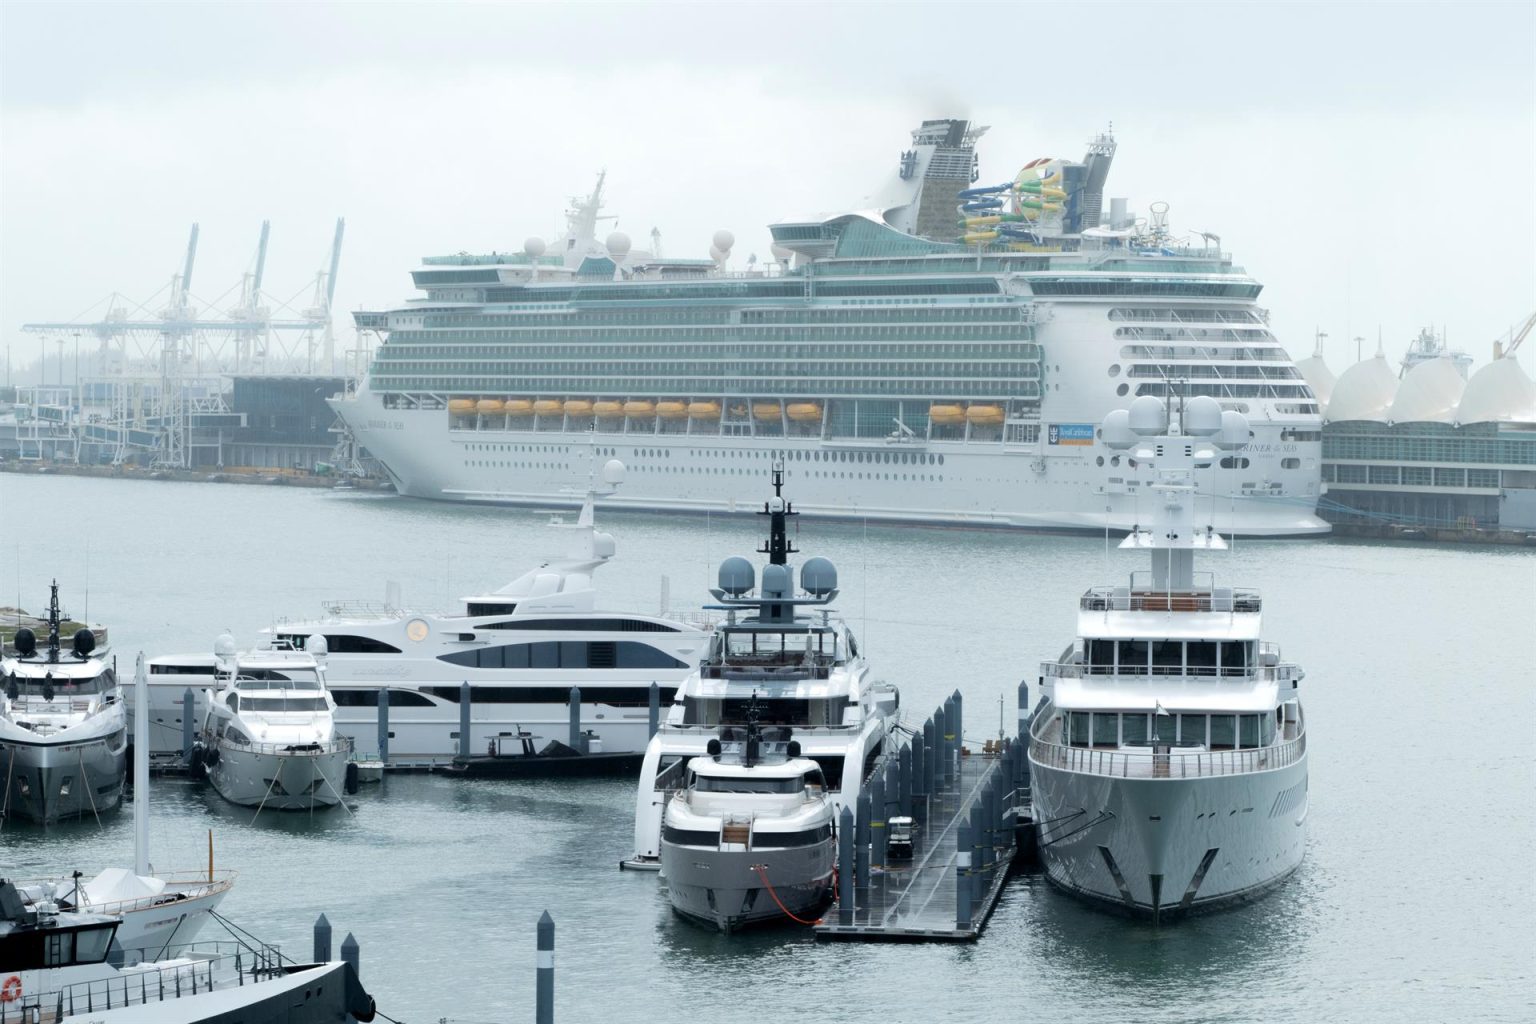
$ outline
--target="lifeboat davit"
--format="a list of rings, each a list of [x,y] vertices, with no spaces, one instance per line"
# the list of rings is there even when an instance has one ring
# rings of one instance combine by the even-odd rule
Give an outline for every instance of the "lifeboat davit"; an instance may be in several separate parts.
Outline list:
[[[448,408],[451,414],[470,414],[475,412],[476,406],[476,401],[472,399],[457,398],[448,400]]]
[[[476,404],[476,410],[482,414],[500,414],[504,412],[505,404],[502,399],[486,398],[482,398]]]
[[[525,399],[510,399],[505,401],[504,406],[504,410],[508,415],[519,416],[527,416],[533,412],[534,406],[532,401]]]
[[[1004,411],[1001,406],[991,405],[970,405],[966,411],[966,417],[972,424],[981,425],[1001,425],[1004,421]]]
[[[664,419],[674,419],[681,418],[687,415],[687,405],[680,401],[664,401],[656,404],[656,414]]]
[[[940,404],[930,406],[929,417],[932,422],[941,425],[950,425],[963,422],[965,418],[965,409],[958,405]]]
[[[533,405],[533,410],[536,415],[558,415],[562,413],[563,409],[563,404],[560,400],[545,399],[535,401]]]
[[[570,399],[563,403],[564,412],[568,415],[581,416],[592,414],[594,406],[592,401],[584,399]]]
[[[719,418],[721,411],[719,403],[711,401],[696,401],[688,404],[688,414],[690,418],[701,419],[714,419]]]
[[[649,417],[654,415],[656,410],[655,405],[649,401],[638,400],[624,402],[623,412],[630,417]]]
[[[786,413],[790,419],[799,422],[816,421],[821,419],[822,411],[820,405],[816,403],[793,403],[787,406]]]
[[[755,418],[777,420],[781,418],[782,414],[781,406],[775,402],[759,402],[752,405],[752,411]]]
[[[616,417],[622,414],[624,410],[624,405],[616,401],[598,401],[593,404],[592,411],[597,415],[601,417]]]

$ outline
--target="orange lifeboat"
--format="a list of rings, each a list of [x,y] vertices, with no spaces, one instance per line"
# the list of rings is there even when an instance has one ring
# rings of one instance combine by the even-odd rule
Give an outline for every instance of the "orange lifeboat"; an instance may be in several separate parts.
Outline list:
[[[476,401],[472,399],[455,398],[449,400],[448,405],[449,413],[462,415],[474,413],[476,409]]]
[[[964,408],[958,405],[941,404],[930,406],[929,417],[933,423],[941,425],[953,425],[963,422],[966,414]]]
[[[616,417],[622,414],[624,410],[624,405],[616,401],[598,401],[593,404],[593,412],[600,417]]]
[[[560,400],[547,399],[534,401],[533,410],[536,415],[558,415],[562,413],[563,409],[563,404]]]
[[[482,398],[476,404],[476,411],[482,414],[500,414],[504,412],[505,406],[503,400],[491,398]]]
[[[1001,425],[1004,421],[1004,411],[1001,406],[991,405],[970,405],[966,411],[966,417],[972,424],[981,425]]]
[[[781,418],[782,412],[781,406],[776,402],[759,402],[753,404],[752,409],[755,418],[777,420]]]
[[[656,411],[655,405],[651,401],[638,400],[624,402],[623,410],[627,417],[649,417],[654,415]]]
[[[532,413],[533,409],[533,404],[530,400],[524,399],[507,399],[504,404],[504,410],[508,415],[519,416],[526,416]]]
[[[656,414],[664,419],[674,419],[681,418],[687,415],[687,407],[685,403],[678,401],[663,401],[656,404]]]
[[[563,405],[564,411],[567,415],[578,416],[592,415],[594,407],[593,402],[585,399],[570,399],[565,401]]]
[[[701,419],[716,419],[720,417],[721,409],[719,403],[712,401],[695,401],[688,404],[688,414],[690,418]]]
[[[799,422],[817,421],[821,419],[822,412],[820,404],[814,403],[793,403],[787,406],[786,413],[790,419]]]

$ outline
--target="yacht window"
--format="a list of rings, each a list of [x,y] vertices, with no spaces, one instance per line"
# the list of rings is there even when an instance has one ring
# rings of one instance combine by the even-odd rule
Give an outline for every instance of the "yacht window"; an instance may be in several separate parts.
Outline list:
[[[1239,723],[1240,729],[1239,735],[1240,745],[1243,748],[1254,748],[1259,746],[1259,721],[1262,716],[1251,714],[1240,715]]]
[[[229,742],[244,745],[249,745],[250,739],[242,731],[233,726],[229,726],[223,735]]]
[[[1115,641],[1092,639],[1087,642],[1087,659],[1090,674],[1109,674],[1113,672],[1115,648]]]
[[[1152,641],[1152,653],[1153,675],[1182,675],[1183,661],[1183,641],[1165,640]]]
[[[1222,675],[1246,675],[1248,662],[1248,643],[1243,641],[1221,641],[1220,648]]]
[[[1188,674],[1193,675],[1216,675],[1217,645],[1215,641],[1192,641],[1187,644]]]
[[[1149,744],[1148,721],[1148,715],[1141,713],[1129,713],[1121,715],[1121,745],[1145,745]]]
[[[1069,744],[1075,746],[1087,746],[1089,742],[1089,713],[1073,711],[1068,714],[1067,720]]]
[[[329,653],[373,653],[394,654],[401,653],[401,649],[390,644],[370,637],[347,634],[323,634]],[[277,634],[274,640],[288,643],[295,650],[305,650],[307,636],[299,634]]]
[[[1115,714],[1096,714],[1092,715],[1093,746],[1117,746],[1119,741],[1118,732],[1119,715]]]
[[[109,926],[80,929],[75,934],[75,963],[97,963],[105,960],[113,935],[113,928]]]
[[[324,697],[280,697],[244,695],[241,700],[241,710],[259,713],[273,713],[319,711],[326,710],[327,706]]]
[[[825,777],[821,770],[817,769],[807,772],[803,778],[804,786],[815,792],[825,791],[826,786]]]
[[[1267,715],[1262,716],[1261,725],[1262,730],[1261,743],[1266,746],[1274,742],[1279,714],[1278,708],[1275,716]]]
[[[1191,746],[1205,746],[1207,742],[1207,724],[1205,715],[1197,714],[1179,714],[1179,720],[1177,741],[1180,745]]]
[[[1209,747],[1214,750],[1219,749],[1233,749],[1236,744],[1236,716],[1231,714],[1210,716],[1210,738]]]
[[[44,966],[64,966],[74,962],[74,933],[69,931],[60,931],[45,935]]]
[[[234,711],[238,709],[238,694],[232,693],[226,697],[226,703],[230,710]]]
[[[1118,642],[1119,648],[1118,652],[1119,672],[1127,674],[1146,674],[1148,659],[1148,642],[1143,640],[1123,640]]]
[[[805,784],[802,776],[778,778],[696,776],[695,789],[700,792],[751,794],[793,794],[802,792]]]
[[[330,692],[337,706],[376,707],[378,703],[378,689],[335,689]],[[432,700],[413,690],[390,688],[388,698],[390,707],[420,706],[429,707],[434,705]]]

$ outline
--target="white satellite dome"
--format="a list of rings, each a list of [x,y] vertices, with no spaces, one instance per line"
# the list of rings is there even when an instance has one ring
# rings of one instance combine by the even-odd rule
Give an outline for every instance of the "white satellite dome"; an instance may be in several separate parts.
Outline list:
[[[734,235],[728,230],[720,229],[713,234],[712,241],[713,246],[723,252],[728,253],[733,246],[735,241]]]
[[[1412,368],[1402,379],[1387,415],[1389,422],[1398,423],[1420,422],[1451,423],[1457,406],[1461,400],[1466,385],[1452,359],[1444,356],[1422,362]]]
[[[1382,354],[1360,362],[1345,371],[1335,384],[1325,412],[1326,422],[1363,421],[1384,421],[1397,390],[1398,380]]]
[[[1512,356],[1504,356],[1479,369],[1467,383],[1455,414],[1455,421],[1462,424],[1491,422],[1536,423],[1536,385]]]
[[[1326,407],[1338,380],[1320,355],[1314,355],[1298,361],[1296,365],[1306,382],[1311,388],[1320,404]]]
[[[709,257],[717,263],[724,263],[728,255],[725,251],[716,246],[711,245],[709,249]]]
[[[545,240],[537,236],[530,236],[525,240],[523,248],[524,253],[528,256],[535,259],[543,255],[546,251],[546,245]]]
[[[619,261],[630,252],[632,243],[630,237],[625,233],[618,230],[609,234],[605,242],[606,248],[610,256]]]
[[[794,251],[778,243],[771,244],[771,251],[774,257],[781,262],[787,262],[792,259],[794,255]]]

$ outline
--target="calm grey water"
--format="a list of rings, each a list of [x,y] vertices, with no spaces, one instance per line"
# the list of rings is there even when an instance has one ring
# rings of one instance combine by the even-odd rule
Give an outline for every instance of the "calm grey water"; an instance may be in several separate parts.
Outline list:
[[[1159,929],[1088,910],[1031,876],[1012,881],[986,935],[976,947],[817,945],[796,929],[723,939],[672,918],[655,877],[615,869],[631,850],[632,784],[623,781],[463,782],[432,776],[398,776],[357,796],[353,809],[294,816],[238,810],[188,782],[162,782],[153,793],[152,860],[161,871],[203,865],[212,828],[220,864],[241,874],[223,910],[246,929],[305,958],[318,912],[361,941],[364,979],[387,1014],[410,1023],[532,1019],[535,921],[546,907],[557,920],[558,1020],[773,1020],[920,1021],[993,1019],[1099,1021],[1527,1021],[1535,1019],[1532,730],[1536,714],[1530,658],[1536,551],[1330,542],[1243,542],[1211,567],[1226,581],[1264,589],[1267,637],[1306,667],[1312,799],[1307,862],[1290,881],[1256,905]],[[387,580],[403,581],[407,603],[425,609],[509,581],[559,544],[539,514],[326,491],[0,474],[0,603],[42,610],[52,575],[73,612],[105,622],[125,670],[136,652],[204,651],[226,629],[246,644],[277,617],[314,615],[327,598],[382,598]],[[805,523],[798,528],[803,549],[837,561],[844,589],[838,604],[915,721],[956,686],[965,694],[970,737],[1013,717],[1013,689],[1072,640],[1077,594],[1143,566],[1096,539]],[[630,514],[606,517],[620,553],[599,579],[610,606],[654,609],[666,573],[674,606],[700,601],[718,559],[756,546],[759,522]],[[28,875],[131,863],[131,815],[44,831],[8,824],[0,833],[0,872]]]

